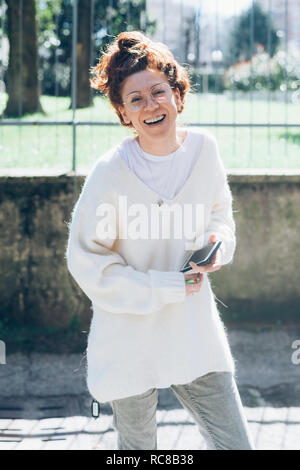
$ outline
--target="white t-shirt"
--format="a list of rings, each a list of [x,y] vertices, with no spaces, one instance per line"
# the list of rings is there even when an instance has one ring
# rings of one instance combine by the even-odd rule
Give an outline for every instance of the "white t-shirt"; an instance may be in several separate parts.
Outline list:
[[[188,178],[191,174],[199,156],[203,142],[203,135],[199,134],[199,131],[187,129],[187,133],[183,143],[177,150],[167,155],[159,156],[144,152],[135,137],[128,137],[124,139],[119,147],[120,155],[127,165],[135,174],[142,181],[155,192],[160,196],[168,200],[173,199],[183,186]]]

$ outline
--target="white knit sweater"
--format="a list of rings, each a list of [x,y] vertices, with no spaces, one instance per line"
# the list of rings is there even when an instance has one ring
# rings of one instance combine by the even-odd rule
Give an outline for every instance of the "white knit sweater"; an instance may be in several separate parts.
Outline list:
[[[201,130],[193,133],[193,139],[199,139],[199,157],[191,173],[182,187],[172,200],[164,199],[165,203],[159,209],[156,204],[159,196],[133,173],[122,158],[117,146],[98,159],[86,179],[72,214],[66,256],[68,269],[80,287],[92,302],[93,313],[88,340],[87,355],[88,366],[87,383],[91,395],[101,403],[143,393],[152,387],[164,388],[174,384],[188,383],[198,377],[213,371],[236,371],[223,324],[220,318],[207,274],[198,293],[186,297],[184,277],[179,271],[189,251],[207,244],[210,234],[214,233],[222,241],[221,254],[222,264],[231,263],[235,248],[235,225],[232,215],[232,197],[216,141],[211,133]],[[140,220],[152,223],[151,209],[160,210],[177,203],[183,210],[185,204],[195,206],[200,203],[203,209],[203,223],[196,227],[193,243],[188,245],[185,236],[176,237],[171,223],[169,238],[163,238],[162,233],[155,239],[149,230],[147,237],[136,238],[128,228],[135,214],[137,227],[137,214],[134,209],[140,208]]]

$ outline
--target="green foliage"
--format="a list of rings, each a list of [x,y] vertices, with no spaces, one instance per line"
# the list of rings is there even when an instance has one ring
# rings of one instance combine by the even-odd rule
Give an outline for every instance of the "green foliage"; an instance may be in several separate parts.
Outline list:
[[[44,94],[59,96],[70,96],[71,88],[72,37],[72,0],[47,0],[43,2],[44,8],[39,10],[40,20],[39,46],[40,60],[40,77]],[[96,65],[100,53],[120,32],[128,30],[140,30],[144,32],[152,33],[155,28],[155,22],[150,22],[145,13],[146,5],[146,0],[130,0],[126,2],[122,0],[95,0],[94,7],[94,21],[92,35],[94,56],[92,65]]]
[[[286,54],[284,51],[279,51],[271,58],[268,53],[262,51],[252,57],[252,61],[241,61],[227,69],[224,76],[225,82],[225,87],[229,88],[233,87],[239,90],[245,91],[249,91],[251,88],[258,91],[263,89],[272,91],[277,90],[285,91],[286,86],[288,90],[296,91],[300,84],[296,82],[300,81],[300,55],[293,53]]]
[[[36,0],[36,9],[39,21],[40,37],[43,38],[43,33],[55,33],[55,24],[53,20],[55,16],[60,14],[62,8],[62,4],[63,0],[44,0],[41,2]]]
[[[245,61],[250,60],[252,55],[257,52],[257,48],[259,45],[269,52],[271,57],[274,55],[279,45],[279,39],[277,35],[270,16],[262,8],[259,3],[254,2],[253,7],[253,18],[252,15],[252,5],[243,13],[239,17],[231,33],[230,45],[229,49],[230,53],[228,60],[229,64],[233,64],[238,61]],[[252,20],[253,22],[253,50],[251,50],[251,36]],[[270,41],[268,36],[270,30]]]
[[[42,93],[51,96],[70,96],[71,92],[72,39],[73,5],[73,0],[35,0],[38,29],[39,67],[39,77],[42,89]],[[146,0],[94,0],[94,21],[92,27],[92,38],[93,57],[91,65],[95,65],[99,57],[99,52],[122,31],[139,30],[152,34],[155,30],[156,22],[150,21],[146,14]],[[7,34],[7,11],[5,1],[0,7],[0,39]],[[0,65],[4,71],[4,80],[7,80],[5,73],[7,67],[0,55]],[[87,7],[91,0],[86,0]]]

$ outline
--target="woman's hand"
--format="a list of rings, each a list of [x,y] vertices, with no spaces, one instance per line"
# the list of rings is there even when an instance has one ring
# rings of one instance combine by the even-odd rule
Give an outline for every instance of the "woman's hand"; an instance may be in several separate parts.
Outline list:
[[[192,271],[189,271],[189,273],[194,274],[194,273],[213,272],[218,270],[223,266],[221,265],[215,264],[218,258],[218,252],[216,252],[216,253],[212,259],[211,263],[207,265],[203,266],[199,266],[192,262],[189,263],[192,268]],[[216,239],[216,235],[212,234],[209,239],[209,243],[213,243],[217,241]]]
[[[184,275],[185,281],[189,280],[193,280],[196,282],[192,283],[186,283],[186,294],[187,296],[200,291],[201,286],[203,281],[203,274],[199,273],[191,274],[185,273]]]

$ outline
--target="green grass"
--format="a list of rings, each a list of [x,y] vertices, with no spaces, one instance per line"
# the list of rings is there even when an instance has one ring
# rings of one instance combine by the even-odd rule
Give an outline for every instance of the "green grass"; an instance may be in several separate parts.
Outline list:
[[[217,137],[222,157],[227,168],[300,168],[300,128],[273,128],[227,128],[207,127]],[[0,126],[0,168],[50,168],[68,171],[72,168],[72,126]],[[284,103],[272,102],[268,108],[268,101],[253,101],[252,107],[250,100],[233,100],[221,95],[191,95],[187,98],[184,112],[178,118],[178,124],[184,124],[200,122],[211,123],[217,122],[224,123],[234,122],[238,123],[263,122],[284,123],[287,116],[287,123],[300,123],[299,104],[288,104],[286,108]],[[85,171],[107,150],[132,132],[121,126],[78,126],[76,133],[76,147],[77,169]],[[37,114],[25,116],[22,120],[37,120],[68,121],[72,120],[72,110],[68,109],[71,99],[42,96],[41,103],[47,115]],[[118,122],[117,118],[106,100],[97,95],[94,99],[94,106],[76,111],[76,120]],[[0,93],[0,112],[4,109],[7,96]]]

